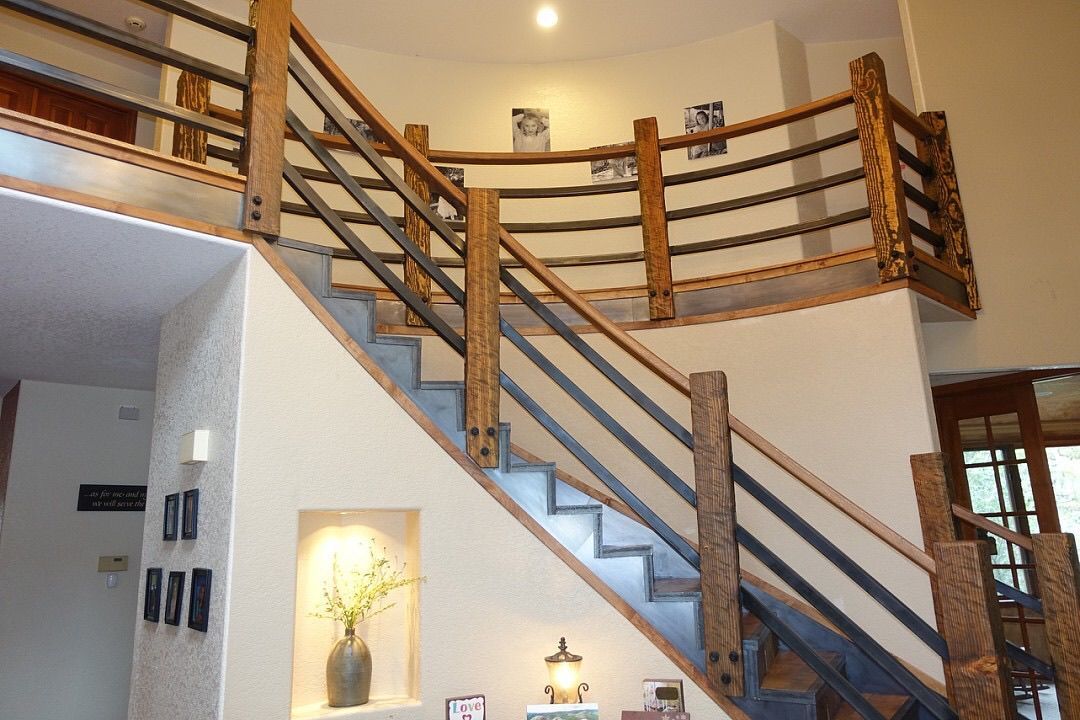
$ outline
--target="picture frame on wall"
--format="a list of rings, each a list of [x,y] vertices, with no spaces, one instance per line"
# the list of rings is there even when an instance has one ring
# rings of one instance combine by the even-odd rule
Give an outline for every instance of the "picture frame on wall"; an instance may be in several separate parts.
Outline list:
[[[181,539],[196,539],[198,526],[198,513],[199,489],[192,489],[183,492],[183,516],[181,534]]]
[[[201,632],[207,632],[211,590],[212,570],[205,568],[193,568],[192,574],[189,603],[188,627]]]
[[[185,572],[181,571],[171,571],[168,576],[167,591],[164,615],[164,623],[170,625],[179,626],[182,606],[184,585],[185,581]]]
[[[717,100],[710,103],[705,103],[689,107],[683,109],[686,134],[692,134],[707,131],[725,126],[724,107],[722,101]],[[690,160],[727,154],[727,140],[719,140],[689,147],[687,153]]]
[[[163,532],[163,541],[177,541],[178,523],[180,508],[179,503],[180,497],[178,492],[165,496],[164,503]]]
[[[160,616],[160,608],[162,577],[162,568],[148,568],[146,578],[144,597],[143,619],[155,623],[159,622]]]
[[[680,712],[685,711],[682,681],[677,679],[668,680],[662,679],[644,679],[643,684],[643,706],[645,711],[666,712]]]

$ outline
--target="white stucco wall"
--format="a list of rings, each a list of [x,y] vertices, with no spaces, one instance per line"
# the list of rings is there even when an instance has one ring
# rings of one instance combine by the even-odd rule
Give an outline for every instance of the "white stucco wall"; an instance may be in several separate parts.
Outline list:
[[[21,384],[3,531],[0,541],[0,718],[116,720],[125,716],[132,655],[133,618],[139,610],[140,552],[144,514],[139,512],[77,512],[79,484],[146,485],[154,400],[153,392],[59,384],[24,380]],[[128,556],[128,571],[118,573],[118,587],[106,588],[106,575],[98,573],[98,556]],[[118,420],[120,405],[140,408],[139,421]]]

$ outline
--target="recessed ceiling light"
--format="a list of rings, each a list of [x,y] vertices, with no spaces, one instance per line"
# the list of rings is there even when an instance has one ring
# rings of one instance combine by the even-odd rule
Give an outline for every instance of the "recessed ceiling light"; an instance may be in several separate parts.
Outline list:
[[[544,6],[537,12],[536,19],[537,24],[544,28],[550,28],[556,25],[558,21],[558,13],[550,6]]]

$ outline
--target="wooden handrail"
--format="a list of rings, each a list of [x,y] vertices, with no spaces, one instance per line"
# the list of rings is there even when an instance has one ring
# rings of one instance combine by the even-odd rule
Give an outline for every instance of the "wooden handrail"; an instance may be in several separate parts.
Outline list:
[[[984,530],[1009,542],[1017,545],[1029,551],[1034,551],[1034,545],[1030,537],[1014,531],[1004,526],[994,522],[954,502],[951,506],[953,515],[960,520],[974,527]]]
[[[427,180],[432,189],[445,197],[456,206],[463,209],[466,203],[465,193],[454,185],[411,145],[397,129],[380,113],[330,57],[298,18],[292,14],[291,37],[308,59],[346,103],[366,121],[404,163],[411,165]],[[690,397],[690,383],[687,377],[619,327],[545,266],[504,228],[500,228],[500,241],[503,248],[585,320],[654,374],[686,397]],[[930,574],[936,573],[934,561],[923,551],[826,483],[736,418],[730,415],[731,429],[756,449],[816,493],[888,545]],[[835,103],[846,94],[850,102],[850,92],[832,96]],[[692,136],[700,143],[705,132]]]
[[[921,118],[890,94],[889,101],[892,107],[894,121],[918,140],[924,139],[934,135],[932,128]]]

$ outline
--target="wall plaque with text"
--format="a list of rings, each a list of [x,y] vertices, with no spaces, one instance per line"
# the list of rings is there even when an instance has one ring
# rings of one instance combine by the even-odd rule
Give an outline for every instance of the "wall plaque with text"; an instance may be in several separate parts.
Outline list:
[[[143,485],[112,485],[80,484],[79,489],[77,511],[145,511],[147,487]]]

